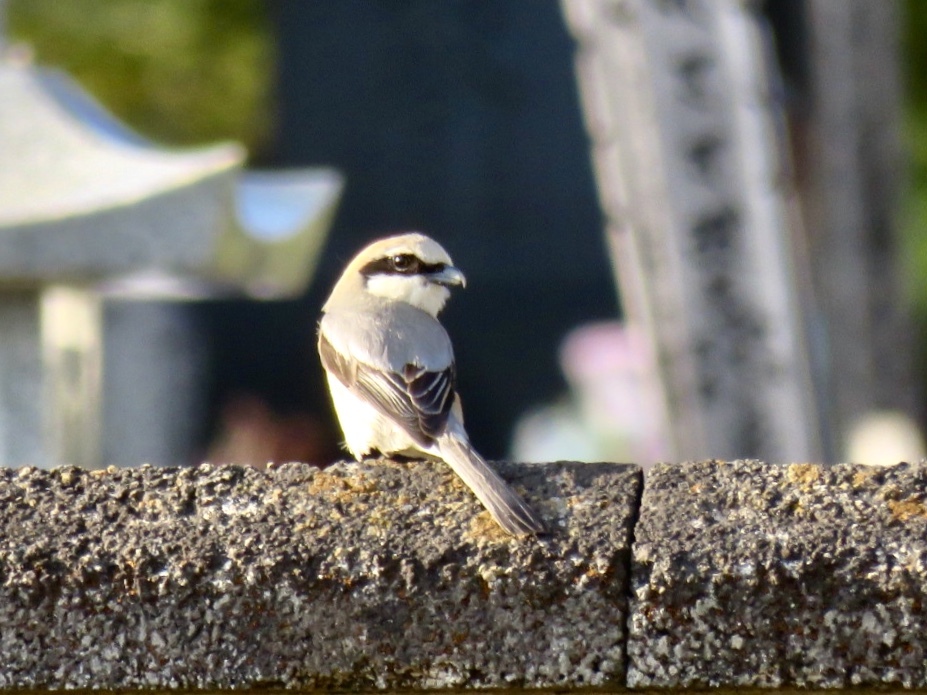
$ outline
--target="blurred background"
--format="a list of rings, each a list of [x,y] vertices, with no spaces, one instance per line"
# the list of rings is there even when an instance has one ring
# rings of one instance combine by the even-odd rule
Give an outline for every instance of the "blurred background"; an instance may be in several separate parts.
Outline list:
[[[320,244],[300,289],[261,300],[254,291],[206,291],[183,303],[184,342],[164,350],[196,355],[196,365],[171,388],[197,393],[183,447],[107,455],[99,442],[87,454],[49,454],[52,463],[119,464],[306,460],[324,465],[343,456],[315,350],[315,325],[325,296],[348,259],[370,239],[395,231],[422,230],[440,240],[467,275],[468,287],[451,300],[443,320],[454,342],[468,429],[477,448],[490,458],[657,461],[708,456],[884,462],[921,457],[927,351],[927,75],[927,4],[914,0],[769,0],[716,12],[703,3],[470,0],[5,0],[0,6],[8,62],[60,69],[149,146],[172,153],[230,140],[245,146],[249,168],[280,172],[323,166],[344,180],[333,216],[315,230]],[[671,171],[677,133],[693,136],[677,147],[730,199],[709,215],[691,211],[706,202],[695,187],[690,208],[677,202],[689,185]],[[721,86],[691,120],[669,76],[682,74],[691,89],[703,73]],[[137,357],[123,373],[128,396],[143,389],[152,357]],[[726,318],[730,290],[734,297],[750,297],[751,320]],[[90,398],[73,407],[104,413],[77,430],[98,429],[107,407]],[[149,342],[177,341],[175,318]],[[45,463],[33,454],[15,454],[4,464]],[[622,125],[623,141],[596,109],[602,107]],[[730,255],[703,255],[702,243],[723,245]],[[748,197],[751,177],[762,179],[759,203]],[[98,292],[98,279],[61,280]],[[147,412],[173,408],[170,392]],[[748,384],[738,370],[770,373]],[[51,436],[46,411],[35,436]],[[744,232],[736,244],[725,237],[731,227]],[[772,445],[775,439],[803,440],[794,447]],[[714,156],[725,173],[711,180]],[[92,369],[107,374],[101,351]],[[717,429],[741,433],[713,441]],[[47,277],[33,287],[62,284]],[[50,317],[48,297],[37,311]],[[672,220],[654,231],[663,212]],[[850,342],[860,351],[840,354]]]

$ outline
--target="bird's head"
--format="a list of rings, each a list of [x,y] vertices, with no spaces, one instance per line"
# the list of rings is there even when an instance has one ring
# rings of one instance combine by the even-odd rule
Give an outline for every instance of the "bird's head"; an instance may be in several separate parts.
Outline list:
[[[434,316],[440,312],[449,297],[451,286],[465,286],[465,275],[454,266],[450,257],[443,247],[428,236],[418,233],[408,233],[377,240],[359,252],[349,264],[333,290],[329,303],[336,301],[338,297],[356,292],[365,292],[376,297],[406,302]]]

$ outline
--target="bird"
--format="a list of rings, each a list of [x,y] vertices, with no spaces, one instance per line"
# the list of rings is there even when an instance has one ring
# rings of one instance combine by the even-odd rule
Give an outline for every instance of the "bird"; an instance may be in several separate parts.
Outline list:
[[[367,245],[349,262],[323,306],[318,331],[318,349],[334,408],[343,433],[345,447],[358,462],[371,456],[444,461],[463,480],[504,531],[513,536],[539,535],[547,531],[540,517],[474,449],[465,430],[460,399],[456,389],[455,359],[450,337],[437,318],[449,298],[451,287],[465,287],[465,276],[440,244],[422,233],[414,232],[384,237]]]

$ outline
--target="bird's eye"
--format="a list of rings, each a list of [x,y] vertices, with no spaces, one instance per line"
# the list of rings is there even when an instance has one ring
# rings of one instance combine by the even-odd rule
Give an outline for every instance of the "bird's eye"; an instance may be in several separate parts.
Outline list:
[[[400,254],[392,257],[391,262],[396,271],[407,273],[415,272],[417,265],[417,259],[414,255],[408,254]]]

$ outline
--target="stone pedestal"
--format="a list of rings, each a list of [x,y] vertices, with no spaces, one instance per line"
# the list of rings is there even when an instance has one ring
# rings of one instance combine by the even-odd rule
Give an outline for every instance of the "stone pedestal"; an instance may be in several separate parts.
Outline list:
[[[44,381],[44,430],[51,447],[34,465],[63,464],[97,467],[124,465],[126,461],[162,465],[194,464],[208,381],[207,351],[202,326],[196,322],[195,303],[166,300],[144,301],[102,295],[93,291],[57,286],[43,291],[41,306],[42,377]]]
[[[42,425],[42,380],[43,368],[40,339],[39,312],[39,293],[25,290],[7,293],[0,302],[0,414],[0,460],[6,465],[41,465],[50,460]]]
[[[197,462],[197,446],[208,387],[208,355],[202,325],[197,323],[193,304],[173,301],[145,301],[104,299],[102,303],[103,331],[103,367],[101,397],[102,410],[100,463],[104,466],[133,464],[142,462],[160,465],[187,465]]]

